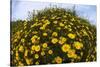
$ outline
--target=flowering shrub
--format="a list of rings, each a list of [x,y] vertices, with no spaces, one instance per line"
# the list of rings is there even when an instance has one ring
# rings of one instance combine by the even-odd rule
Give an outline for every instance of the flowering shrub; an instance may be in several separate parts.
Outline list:
[[[35,15],[28,21],[21,21],[11,22],[11,28],[12,26],[11,35],[11,65],[14,66],[32,65],[47,64],[57,64],[66,63],[81,62],[85,62],[96,61],[96,30],[95,26],[91,25],[87,20],[79,17],[73,13],[74,12],[70,10],[66,10],[62,8],[49,8],[42,10]]]

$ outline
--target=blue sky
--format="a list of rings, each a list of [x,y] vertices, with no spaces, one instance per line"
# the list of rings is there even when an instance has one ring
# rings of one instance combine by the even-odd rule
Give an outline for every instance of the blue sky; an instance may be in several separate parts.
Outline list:
[[[50,4],[52,8],[54,5],[57,5],[57,7],[67,8],[72,9],[74,5],[76,6],[75,9],[77,13],[80,17],[83,17],[89,19],[89,20],[91,23],[92,24],[96,25],[97,20],[95,19],[97,18],[96,15],[96,6],[94,5],[86,5],[72,4],[60,3],[56,3],[52,2],[54,3],[48,2],[40,2],[26,1],[22,1],[18,0],[20,1],[14,0],[12,0],[12,20],[14,20],[23,19],[21,20],[27,19],[29,10],[31,13],[33,9],[34,10],[39,10],[43,9],[47,7],[50,7]]]

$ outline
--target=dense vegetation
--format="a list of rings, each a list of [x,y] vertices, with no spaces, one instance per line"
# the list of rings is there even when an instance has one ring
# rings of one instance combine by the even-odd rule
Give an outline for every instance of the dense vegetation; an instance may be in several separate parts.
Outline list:
[[[90,24],[90,22],[86,19],[81,18],[76,15],[75,11],[67,9],[67,10],[63,8],[46,8],[46,9],[38,11],[38,13],[36,14],[32,14],[32,18],[31,16],[30,20],[24,20],[12,21],[11,24],[11,66],[15,66],[30,65],[47,64],[56,64],[65,63],[82,62],[87,62],[96,61],[96,28],[95,26]]]

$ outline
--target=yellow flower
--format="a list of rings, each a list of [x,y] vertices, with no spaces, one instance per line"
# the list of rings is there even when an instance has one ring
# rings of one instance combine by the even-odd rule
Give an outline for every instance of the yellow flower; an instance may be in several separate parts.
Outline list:
[[[47,36],[47,33],[43,33],[43,36]]]
[[[83,44],[80,42],[76,41],[75,43],[74,41],[74,46],[76,49],[80,49],[83,48]]]
[[[31,37],[32,43],[36,42],[36,38],[32,37],[32,39]]]
[[[14,38],[14,42],[17,42],[19,40],[15,39]]]
[[[72,31],[72,29],[70,28],[67,29],[70,31]]]
[[[59,23],[59,26],[64,27],[64,24],[63,23]]]
[[[53,36],[58,36],[58,33],[57,32],[53,32],[52,35]]]
[[[44,50],[43,52],[42,50],[41,55],[44,56],[45,54]]]
[[[56,38],[54,38],[50,41],[54,44],[56,44],[58,41],[58,39]]]
[[[35,51],[38,52],[40,51],[40,46],[38,45],[36,46],[35,47]]]
[[[89,27],[87,27],[85,28],[89,30]]]
[[[58,30],[61,30],[61,27],[57,27]]]
[[[16,51],[16,56],[19,56],[18,51]]]
[[[41,17],[44,19],[46,19],[46,16]]]
[[[34,51],[35,49],[35,45],[32,45],[31,49]]]
[[[49,50],[48,53],[51,54],[54,52],[51,50]]]
[[[26,27],[25,25],[24,29],[28,28]]]
[[[38,21],[38,18],[36,18],[35,21]]]
[[[40,30],[44,30],[46,28],[44,27],[40,27]]]
[[[23,32],[23,30],[20,30],[20,32]]]
[[[70,25],[73,25],[73,23],[70,23]]]
[[[75,51],[74,49],[70,49],[68,52],[67,56],[70,58],[77,58],[77,54],[76,56]]]
[[[81,57],[79,56],[77,56],[77,59],[81,59]]]
[[[19,66],[24,66],[24,64],[20,61],[18,62]]]
[[[62,63],[62,58],[58,56],[55,58],[56,63],[58,64]]]
[[[37,31],[33,31],[32,34],[37,34],[38,32]]]
[[[44,30],[46,28],[47,24],[43,24],[41,28],[44,28],[42,29],[40,30]]]
[[[36,52],[32,50],[31,51],[30,49],[30,53],[33,54]]]
[[[50,21],[49,20],[45,20],[44,23],[46,24],[50,24]]]
[[[68,16],[65,15],[62,17],[66,18]]]
[[[37,65],[39,65],[39,62],[37,61],[34,63]]]
[[[61,48],[63,52],[65,52],[69,51],[71,47],[70,46],[69,44],[64,44]]]
[[[64,44],[65,43],[67,39],[64,37],[60,37],[59,44]]]
[[[44,22],[44,19],[41,19],[42,22]]]
[[[24,47],[22,45],[19,47],[19,51],[22,52],[24,51]]]
[[[83,52],[81,52],[80,55],[83,56]]]
[[[17,31],[16,34],[19,35],[20,35],[20,31]]]
[[[69,28],[71,28],[71,25],[68,25]]]
[[[59,22],[55,21],[52,23],[56,24]]]
[[[37,37],[39,36],[35,35],[31,38],[39,38]]]
[[[84,30],[82,30],[82,31],[85,36],[88,35],[86,31]]]
[[[19,60],[19,56],[16,56],[16,60]]]
[[[73,19],[72,17],[71,21],[75,21],[74,17]]]
[[[19,55],[17,50],[16,53],[16,60],[19,60]]]
[[[28,50],[25,50],[24,56],[27,57],[28,53]]]
[[[69,33],[68,36],[69,38],[74,39],[76,35],[71,33]]]
[[[52,18],[51,16],[51,19],[55,19],[56,17],[57,16],[53,16]]]
[[[47,43],[43,43],[42,47],[43,45],[43,48],[45,48],[49,45]]]
[[[27,58],[25,59],[27,64],[30,65],[32,60]]]
[[[26,39],[21,39],[21,43],[22,41],[24,44],[25,40]]]
[[[63,28],[67,29],[69,27],[67,25]]]
[[[35,59],[38,59],[39,57],[39,55],[37,54],[35,54]]]
[[[38,40],[41,38],[36,35],[34,35],[31,39],[32,43],[35,43],[37,39]]]
[[[37,23],[33,23],[35,24],[31,25],[31,28],[37,26]]]

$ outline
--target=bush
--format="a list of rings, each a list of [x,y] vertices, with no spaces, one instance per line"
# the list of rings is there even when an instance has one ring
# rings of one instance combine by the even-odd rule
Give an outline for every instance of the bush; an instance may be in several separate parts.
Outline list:
[[[68,10],[61,8],[46,8],[46,9],[39,11],[36,15],[32,14],[34,15],[30,20],[26,21],[21,21],[11,22],[11,59],[11,66],[31,65],[46,64],[54,64],[78,62],[87,62],[96,61],[96,27],[90,24],[88,20],[79,17],[70,10],[68,8]]]

